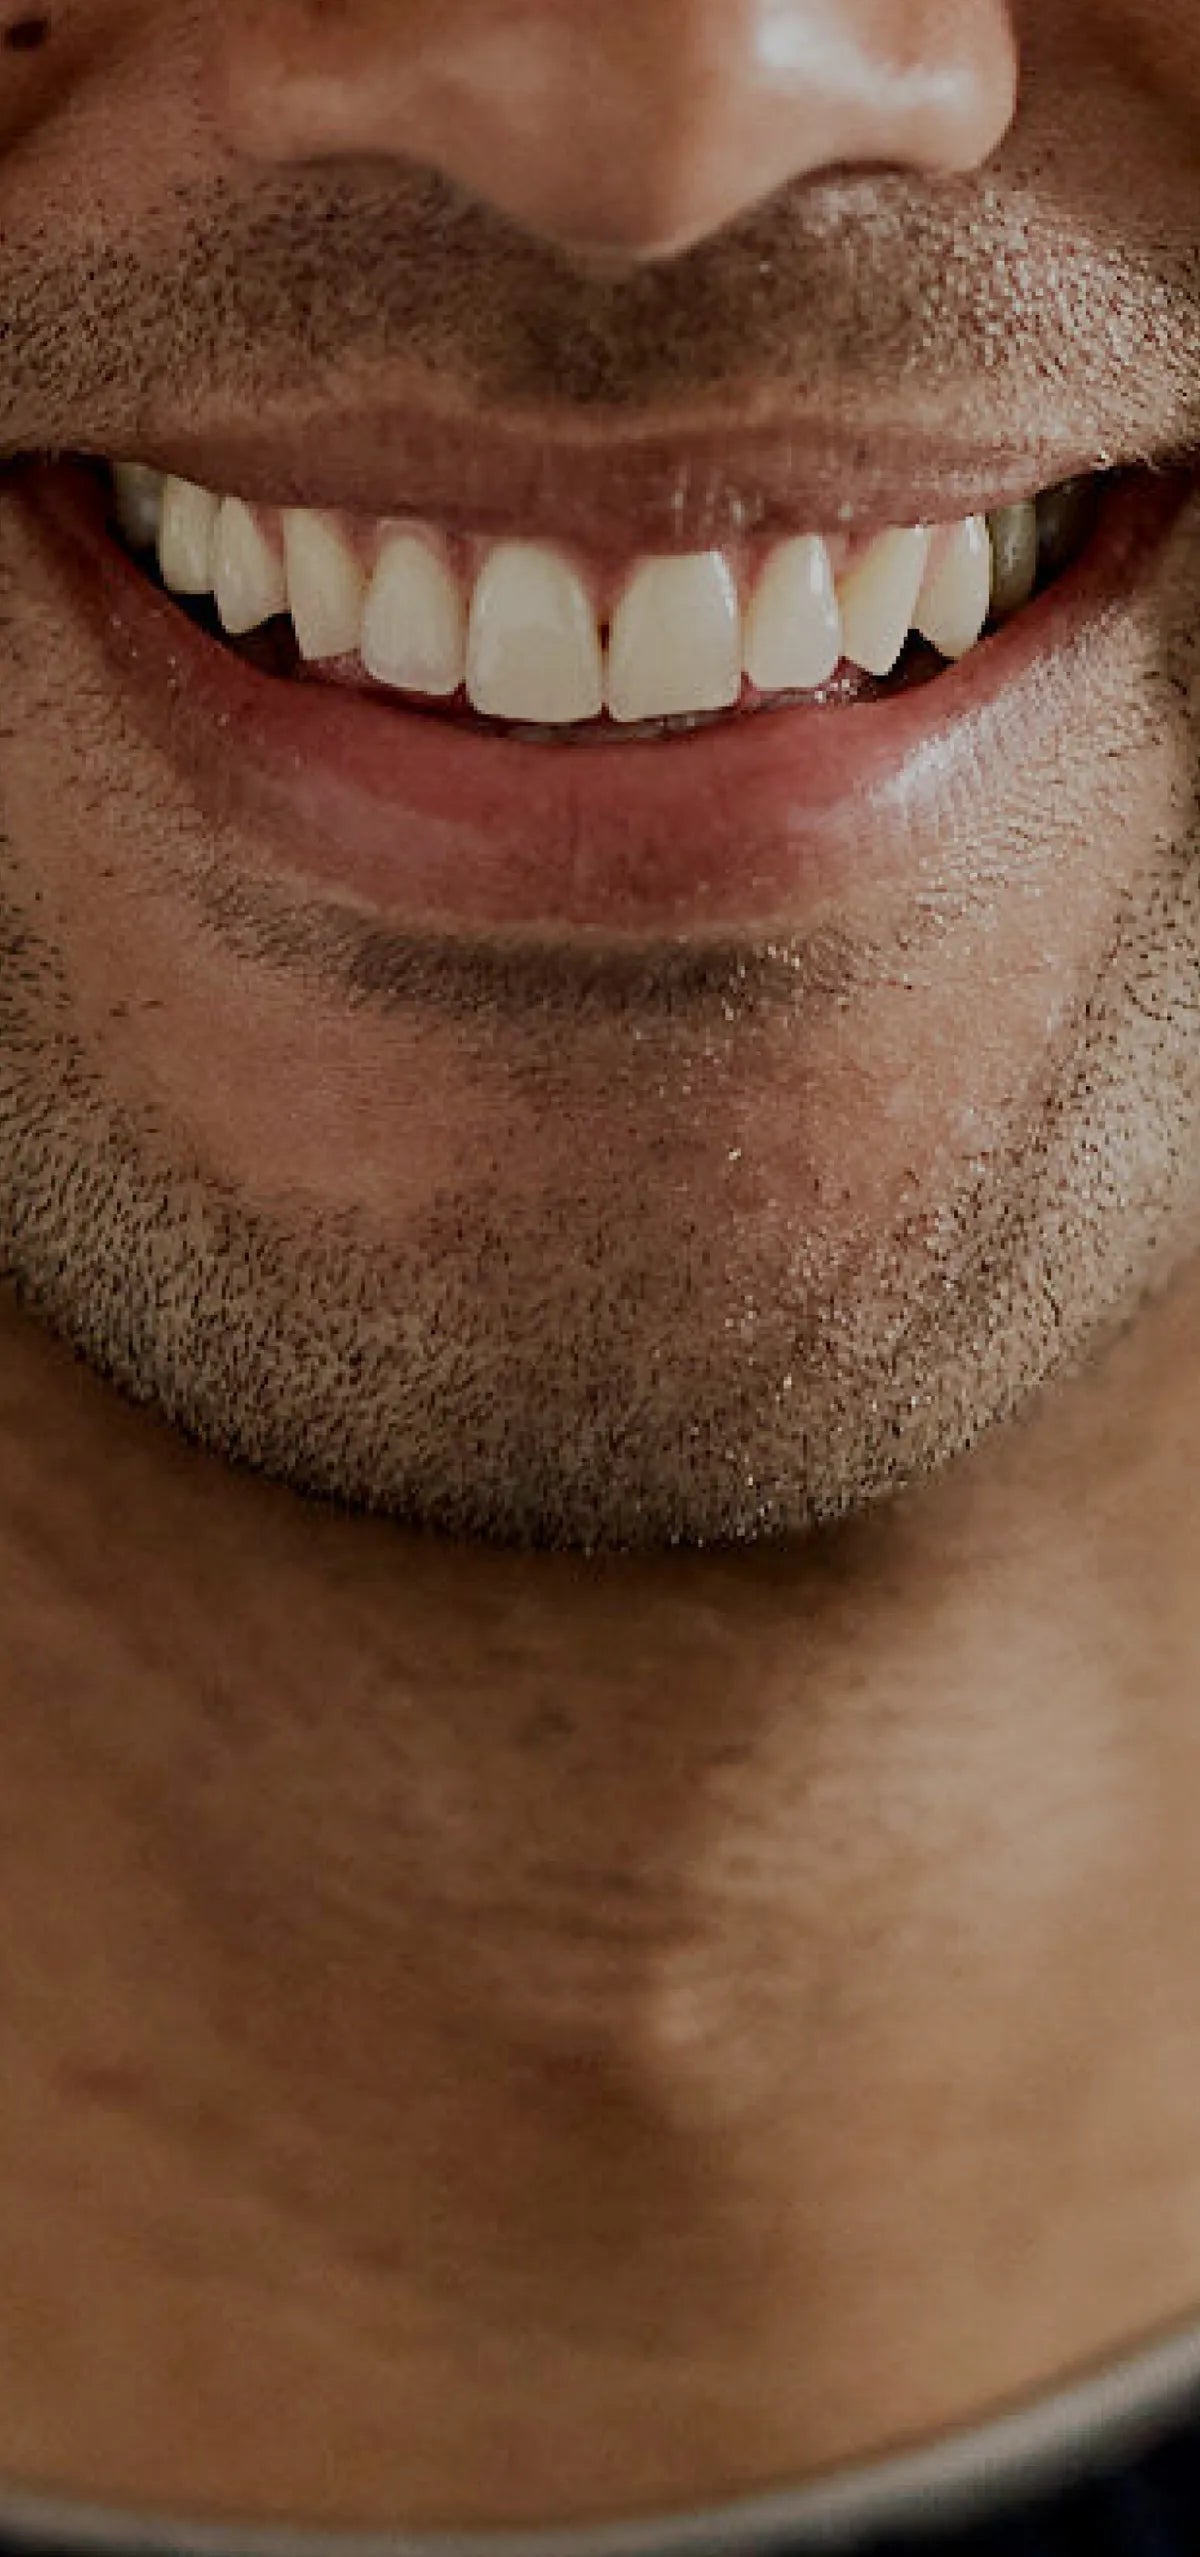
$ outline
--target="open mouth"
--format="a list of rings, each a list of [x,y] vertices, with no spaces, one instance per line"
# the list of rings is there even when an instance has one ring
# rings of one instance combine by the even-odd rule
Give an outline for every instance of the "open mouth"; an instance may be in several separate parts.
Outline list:
[[[936,522],[862,521],[693,547],[640,537],[629,509],[623,557],[596,506],[594,541],[500,520],[478,536],[462,521],[264,499],[261,460],[250,457],[250,497],[134,463],[28,456],[9,473],[6,490],[79,643],[99,648],[127,716],[207,825],[223,864],[282,881],[284,894],[331,893],[414,931],[637,937],[796,929],[802,915],[916,886],[924,861],[937,862],[948,805],[1031,755],[1049,756],[1087,715],[1097,649],[1133,662],[1154,636],[1154,597],[1197,491],[1195,466],[1123,467],[1073,476],[1026,497],[1000,466],[1004,503]],[[935,515],[928,470],[918,505]]]
[[[1109,473],[1068,480],[1024,501],[944,523],[802,533],[780,540],[606,563],[537,539],[478,537],[401,515],[376,520],[332,510],[264,507],[131,462],[106,469],[111,529],[149,577],[207,634],[264,674],[392,698],[407,711],[561,746],[648,740],[773,709],[848,704],[930,682],[1033,602],[1083,551],[1100,515]]]

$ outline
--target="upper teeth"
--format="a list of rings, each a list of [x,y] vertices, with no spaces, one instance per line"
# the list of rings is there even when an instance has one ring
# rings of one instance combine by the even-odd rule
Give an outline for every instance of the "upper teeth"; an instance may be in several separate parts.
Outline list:
[[[258,508],[130,463],[114,471],[119,521],[135,546],[156,546],[164,583],[175,593],[212,596],[224,629],[239,636],[288,611],[300,652],[308,661],[358,661],[366,677],[416,695],[446,698],[463,691],[479,713],[539,725],[577,725],[602,714],[624,724],[732,708],[747,679],[759,694],[813,689],[827,682],[842,659],[877,676],[890,673],[914,629],[947,658],[958,658],[980,638],[989,612],[1010,613],[1030,597],[1037,569],[1038,517],[1032,501],[942,526],[893,527],[858,545],[812,533],[751,552],[642,558],[613,586],[555,545],[523,540],[454,544],[429,525],[395,520],[369,527],[323,511]]]

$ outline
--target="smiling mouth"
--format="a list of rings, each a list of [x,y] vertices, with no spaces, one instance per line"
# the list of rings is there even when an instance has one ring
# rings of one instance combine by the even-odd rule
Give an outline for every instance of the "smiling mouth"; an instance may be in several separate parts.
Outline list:
[[[511,517],[474,539],[468,524],[267,499],[251,458],[245,498],[92,456],[26,458],[9,472],[6,491],[72,628],[101,652],[124,709],[232,863],[299,893],[334,894],[412,931],[676,938],[797,927],[801,916],[908,883],[983,770],[1023,763],[1087,717],[1097,648],[1138,650],[1176,528],[1198,495],[1193,465],[1124,467],[1072,478],[1027,501],[1009,478],[1003,506],[934,527],[864,517],[839,535],[782,530],[706,549],[654,538],[629,509],[625,560],[566,536],[513,539]],[[821,680],[773,687],[755,650],[774,616],[779,650],[826,627]],[[586,655],[592,690],[581,702],[572,669]]]
[[[385,518],[256,504],[135,463],[103,466],[111,530],[144,574],[211,638],[267,675],[340,687],[466,727],[559,745],[646,741],[780,707],[846,705],[930,682],[1030,604],[1078,558],[1097,522],[1109,473],[1068,479],[1028,499],[940,524],[900,524],[850,532],[805,531],[785,538],[601,564],[570,545],[469,533],[399,513]]]

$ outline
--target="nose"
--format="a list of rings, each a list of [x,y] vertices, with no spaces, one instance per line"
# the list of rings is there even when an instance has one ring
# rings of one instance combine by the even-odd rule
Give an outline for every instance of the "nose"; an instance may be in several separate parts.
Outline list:
[[[272,162],[383,154],[427,164],[561,248],[638,260],[673,256],[720,229],[786,184],[831,168],[876,166],[960,173],[982,164],[1000,142],[1014,114],[1018,60],[1007,0],[331,0],[227,0],[220,83],[228,132],[240,151]]]

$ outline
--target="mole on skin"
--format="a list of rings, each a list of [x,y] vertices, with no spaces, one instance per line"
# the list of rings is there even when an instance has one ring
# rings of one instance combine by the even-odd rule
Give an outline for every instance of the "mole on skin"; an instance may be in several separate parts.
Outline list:
[[[50,33],[50,20],[46,15],[22,16],[3,29],[0,39],[7,50],[26,51],[37,49],[45,43]]]

